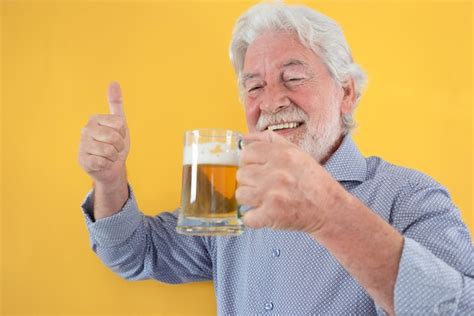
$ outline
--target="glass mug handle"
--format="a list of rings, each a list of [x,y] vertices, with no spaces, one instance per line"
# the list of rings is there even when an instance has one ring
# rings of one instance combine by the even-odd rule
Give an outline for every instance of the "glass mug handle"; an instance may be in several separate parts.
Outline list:
[[[252,209],[253,208],[247,205],[242,205],[238,204],[237,211],[237,216],[239,219],[248,211]],[[240,155],[245,146],[245,144],[241,136],[240,135],[237,143],[239,157],[240,159]]]

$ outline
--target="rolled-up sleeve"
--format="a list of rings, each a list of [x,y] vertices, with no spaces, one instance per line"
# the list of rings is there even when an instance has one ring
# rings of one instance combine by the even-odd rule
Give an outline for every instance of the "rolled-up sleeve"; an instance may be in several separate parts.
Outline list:
[[[461,220],[459,211],[453,203],[447,190],[429,177],[419,174],[411,178],[394,218],[394,225],[404,234],[404,244],[395,286],[394,299],[395,311],[397,315],[474,315],[474,250],[468,229]]]
[[[92,249],[105,265],[124,278],[130,280],[153,279],[168,283],[182,283],[212,279],[212,262],[210,254],[211,240],[205,237],[196,237],[177,234],[175,230],[177,219],[177,213],[163,212],[153,217],[144,215],[139,209],[133,190],[129,185],[129,198],[120,211],[109,217],[93,221],[93,190],[89,192],[81,205],[84,215],[89,234]]]
[[[394,296],[396,314],[404,315],[408,314],[423,315],[474,315],[474,282],[473,278],[458,271],[434,255],[424,247],[415,241],[409,238],[405,238],[403,250],[398,273]]]

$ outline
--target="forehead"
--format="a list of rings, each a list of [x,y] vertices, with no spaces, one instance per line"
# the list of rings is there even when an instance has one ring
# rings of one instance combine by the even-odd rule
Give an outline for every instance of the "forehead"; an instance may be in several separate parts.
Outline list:
[[[261,35],[251,43],[247,49],[244,62],[243,73],[255,73],[280,68],[286,63],[291,60],[299,60],[311,67],[316,69],[324,66],[321,60],[313,51],[302,44],[296,33],[278,32],[268,32]]]

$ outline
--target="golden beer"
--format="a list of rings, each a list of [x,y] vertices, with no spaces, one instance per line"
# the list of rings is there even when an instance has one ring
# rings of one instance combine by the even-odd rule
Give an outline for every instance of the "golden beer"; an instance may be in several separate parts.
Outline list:
[[[235,196],[235,192],[237,185],[236,176],[237,166],[213,164],[198,164],[194,174],[192,165],[183,165],[182,191],[181,204],[184,215],[190,218],[198,218],[211,220],[216,219],[218,220],[237,216],[237,202]],[[195,179],[192,178],[195,173]]]

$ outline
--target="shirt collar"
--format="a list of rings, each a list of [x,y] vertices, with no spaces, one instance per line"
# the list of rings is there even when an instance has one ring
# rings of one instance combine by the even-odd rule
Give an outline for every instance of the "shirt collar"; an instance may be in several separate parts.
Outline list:
[[[355,143],[354,143],[350,134],[347,134],[344,138],[338,149],[333,154],[324,165],[324,167],[337,181],[357,181],[362,182],[366,180],[367,164],[365,159],[360,152]]]

